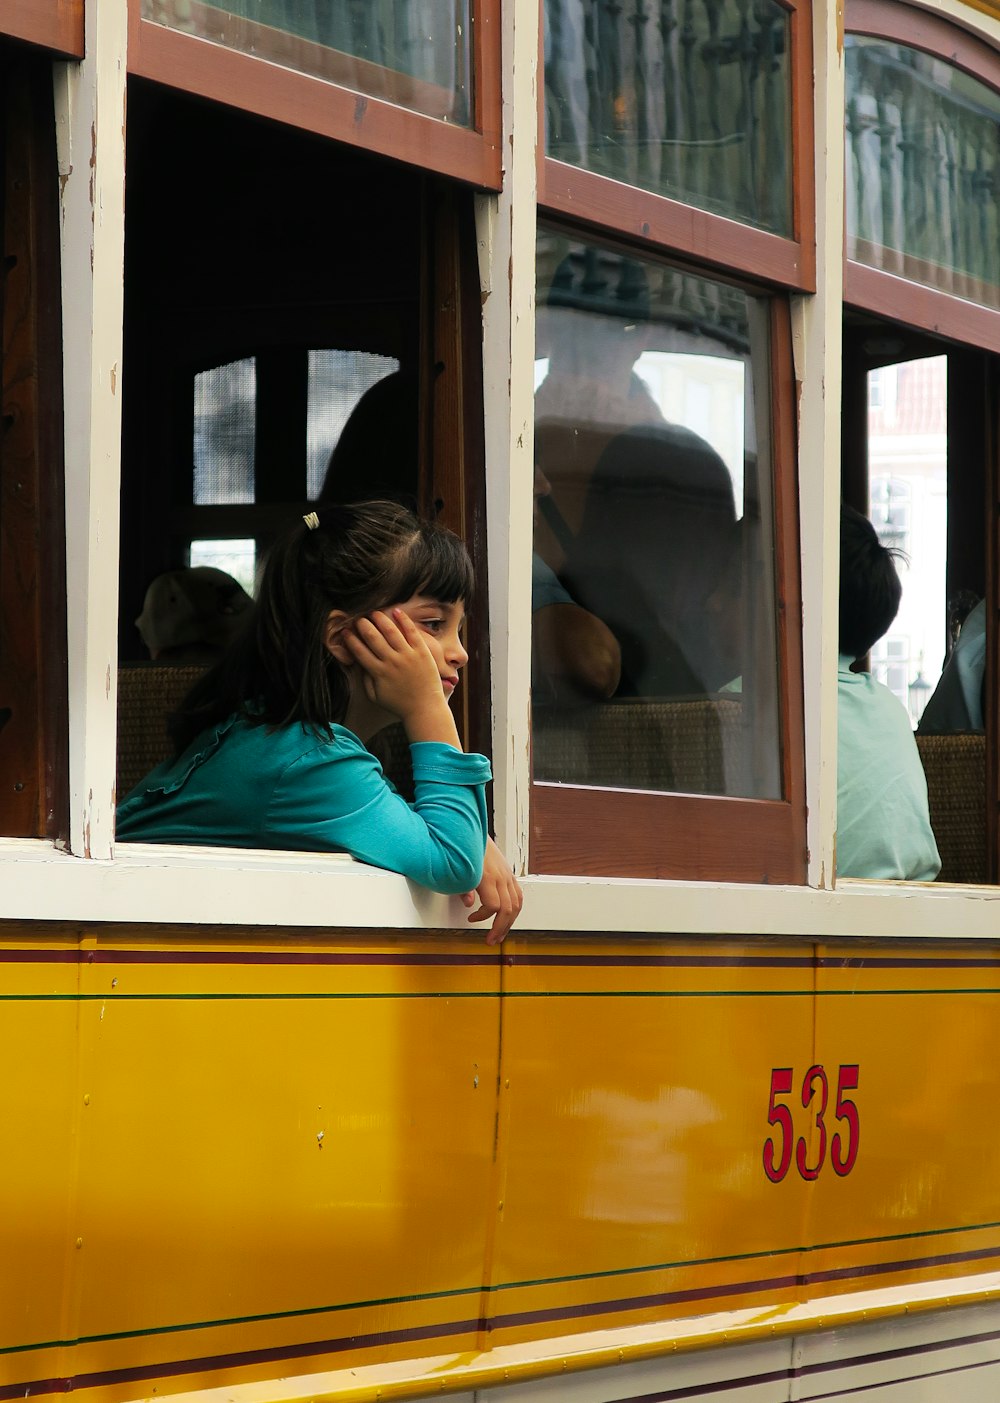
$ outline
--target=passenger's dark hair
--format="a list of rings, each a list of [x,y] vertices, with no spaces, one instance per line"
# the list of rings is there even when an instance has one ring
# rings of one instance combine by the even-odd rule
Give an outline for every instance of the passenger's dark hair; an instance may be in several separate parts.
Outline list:
[[[329,735],[331,722],[344,720],[350,696],[347,675],[325,647],[324,632],[329,613],[337,608],[353,619],[422,593],[447,604],[470,598],[474,581],[472,564],[463,542],[443,526],[422,521],[400,504],[381,500],[321,508],[315,529],[300,520],[270,551],[247,626],[219,660],[192,689],[171,722],[170,735],[179,755],[201,731],[237,712],[252,724],[278,726],[297,721]]]
[[[894,560],[897,553],[881,543],[871,521],[845,503],[841,507],[839,625],[839,652],[855,660],[864,656],[876,641],[886,633],[898,612],[902,591]]]

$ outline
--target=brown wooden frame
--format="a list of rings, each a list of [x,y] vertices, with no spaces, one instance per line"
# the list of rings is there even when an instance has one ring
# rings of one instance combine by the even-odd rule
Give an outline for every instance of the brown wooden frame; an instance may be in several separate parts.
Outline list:
[[[542,130],[544,71],[539,61],[538,207],[590,227],[616,231],[649,246],[697,258],[703,265],[764,279],[775,285],[815,292],[815,191],[811,6],[808,0],[778,0],[791,15],[791,87],[793,238],[785,238],[544,156]]]
[[[1000,311],[969,300],[976,290],[968,287],[966,296],[957,296],[909,279],[907,272],[917,274],[922,270],[919,261],[898,253],[899,269],[894,273],[845,257],[844,303],[899,322],[993,352],[1000,352]],[[914,8],[897,0],[846,0],[845,32],[879,38],[920,49],[943,59],[995,89],[1000,89],[1000,51],[942,18]]]
[[[784,800],[774,801],[594,788],[532,781],[531,790],[531,831],[529,869],[534,873],[802,884],[806,878],[804,741],[795,423],[796,405],[789,308],[783,297],[771,299],[771,396],[774,481],[777,635]]]
[[[205,39],[175,31],[140,16],[140,0],[129,0],[128,68],[130,73],[461,180],[478,188],[501,188],[500,104],[500,0],[473,0],[473,123],[470,129],[407,109],[388,99],[364,95],[338,84],[337,55],[305,41],[289,39],[288,46],[311,50],[330,77],[315,77]],[[387,79],[386,70],[372,66],[384,88]],[[413,87],[411,79],[398,82]],[[394,96],[404,96],[401,85]]]
[[[0,735],[0,767],[6,781],[0,789],[0,835],[63,838],[68,832],[67,714],[62,382],[58,206],[50,63],[46,54],[0,58],[0,135],[5,137],[0,157],[0,307],[2,410],[0,423],[0,704],[6,713]]]
[[[4,0],[0,12],[0,33],[44,47],[68,58],[84,58],[84,0]]]

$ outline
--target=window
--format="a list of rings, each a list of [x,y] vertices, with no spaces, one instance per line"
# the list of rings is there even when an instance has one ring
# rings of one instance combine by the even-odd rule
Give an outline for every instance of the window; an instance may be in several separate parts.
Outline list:
[[[789,309],[780,288],[810,289],[814,277],[810,13],[799,3],[693,3],[656,19],[645,7],[580,7],[549,0],[543,5],[544,155],[540,169],[536,275],[535,514],[533,581],[531,870],[788,882],[805,879],[805,849],[794,447]]]
[[[391,494],[443,519],[483,554],[475,529],[483,470],[479,380],[463,340],[480,309],[470,199],[399,166],[391,169],[343,147],[141,84],[130,94],[123,431],[120,657],[125,668],[142,669],[149,657],[136,626],[147,587],[160,574],[191,564],[222,568],[251,593],[260,560],[276,534],[321,502]],[[489,751],[486,590],[469,620],[477,644],[470,677],[455,704],[467,741]],[[317,189],[337,188],[345,204],[366,210],[364,240],[353,223],[317,214]],[[123,687],[121,697],[130,706],[142,701],[141,689]],[[140,776],[120,747],[119,772]],[[438,262],[421,256],[427,246],[441,250]],[[129,745],[130,728],[122,724],[119,738]]]
[[[637,873],[653,860],[658,875],[706,873],[705,854],[686,849],[684,831],[750,823],[750,809],[735,801],[723,809],[698,795],[753,802],[763,842],[741,836],[741,859],[719,860],[718,870],[744,878],[801,872],[795,850],[796,742],[779,660],[776,470],[787,445],[772,396],[772,368],[783,332],[778,304],[768,296],[542,226],[538,234],[533,595],[533,868],[544,871],[572,871],[581,837],[574,815],[614,812],[632,834],[630,811],[652,825],[643,838],[586,854],[587,870]]]
[[[998,489],[996,352],[1000,349],[1000,266],[996,261],[996,141],[1000,118],[1000,74],[995,53],[962,31],[910,5],[853,0],[846,10],[846,237],[844,363],[844,495],[869,512],[882,540],[906,552],[898,570],[904,587],[900,611],[888,635],[872,650],[871,667],[909,711],[928,782],[931,818],[942,861],[940,881],[987,882],[997,877],[996,689],[994,622],[998,590],[996,549],[988,523],[995,518]],[[975,655],[975,680],[960,660]]]
[[[301,422],[298,426],[298,462],[288,453],[280,497],[290,493],[310,502],[379,489],[379,472],[369,468],[365,482],[343,480],[346,446],[342,441],[343,430],[369,390],[401,373],[400,359],[367,351],[326,348],[288,351],[280,355],[246,357],[193,374],[192,492],[191,539],[188,545],[189,563],[223,568],[252,593],[257,557],[257,541],[237,535],[229,539],[199,537],[199,509],[243,505],[268,501],[267,464],[257,456],[258,362],[261,368],[260,413],[271,412],[290,382],[300,388],[305,379],[305,397],[284,398],[289,413],[293,402],[305,416],[305,484],[301,480]],[[416,463],[416,401],[414,397],[410,461]],[[410,484],[388,483],[383,488],[404,487],[416,500],[416,478]],[[269,392],[268,376],[276,374],[282,384]],[[212,512],[208,519],[218,528],[221,514]],[[333,454],[340,444],[340,460]]]
[[[129,72],[359,146],[481,185],[500,187],[499,0],[415,0],[411,3],[301,5],[290,0],[136,0],[130,35]]]
[[[67,57],[82,58],[84,53],[84,0],[5,0],[0,17],[0,33],[44,47]]]
[[[159,0],[141,0],[144,20],[370,94],[440,119],[468,125],[472,109],[471,10],[469,0],[443,5],[432,0],[381,5],[308,7],[287,0]]]
[[[751,7],[728,0],[714,3],[698,0],[664,13],[659,21],[643,6],[578,6],[563,0],[546,0],[544,7],[544,162],[539,199],[544,207],[690,254],[720,267],[760,273],[788,285],[811,288],[814,274],[812,186],[811,49],[808,7],[795,0],[765,0]]]
[[[904,320],[989,349],[1000,349],[1000,236],[995,195],[1000,107],[994,52],[979,40],[910,5],[872,0],[851,0],[846,9],[845,68],[846,94],[845,155],[846,301],[892,317],[906,301]],[[897,296],[900,277],[909,283],[904,299]]]
[[[875,37],[848,34],[845,44],[847,100],[847,158],[846,207],[847,255],[851,259],[991,307],[1000,307],[1000,236],[996,203],[992,196],[998,173],[997,138],[1000,127],[1000,95],[963,69],[912,46]]]

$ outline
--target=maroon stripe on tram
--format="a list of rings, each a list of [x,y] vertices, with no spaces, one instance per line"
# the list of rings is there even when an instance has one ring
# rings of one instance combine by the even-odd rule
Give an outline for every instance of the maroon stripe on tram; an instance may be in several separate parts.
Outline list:
[[[928,1265],[940,1265],[1000,1256],[1000,1247],[902,1261],[766,1279],[530,1311],[372,1333],[270,1348],[237,1352],[92,1373],[66,1378],[31,1380],[0,1386],[0,1400],[164,1377],[312,1357],[374,1347],[479,1332],[647,1309],[658,1306],[726,1299],[817,1282],[919,1269]],[[904,1350],[901,1355],[918,1351]]]

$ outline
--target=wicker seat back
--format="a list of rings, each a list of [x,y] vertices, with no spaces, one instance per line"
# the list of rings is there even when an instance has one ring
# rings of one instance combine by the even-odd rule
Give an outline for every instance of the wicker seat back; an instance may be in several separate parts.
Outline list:
[[[982,884],[988,881],[986,831],[985,736],[981,734],[917,735],[917,744],[927,781],[930,818],[942,861],[939,881]]]
[[[145,776],[172,753],[166,723],[205,668],[200,665],[168,665],[152,663],[122,664],[119,668],[117,766],[117,793],[119,800],[125,797]]]

